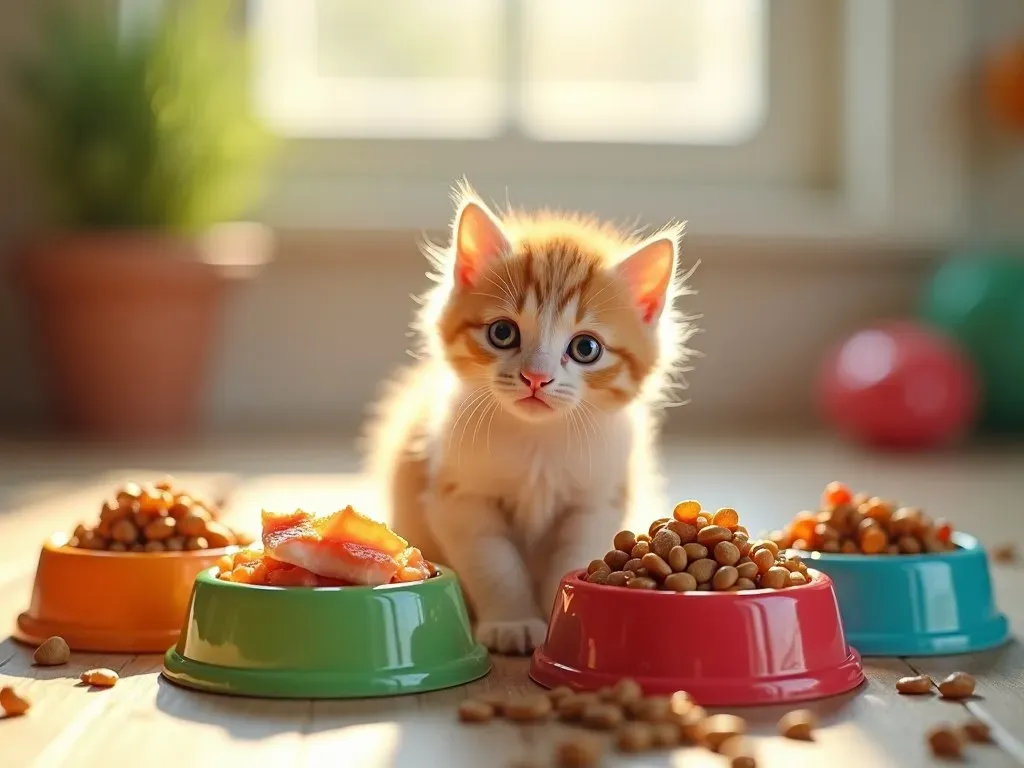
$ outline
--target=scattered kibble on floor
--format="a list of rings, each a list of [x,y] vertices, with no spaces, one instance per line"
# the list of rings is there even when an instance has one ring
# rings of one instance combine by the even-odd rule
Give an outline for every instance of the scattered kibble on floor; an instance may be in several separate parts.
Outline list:
[[[964,723],[961,727],[962,732],[967,740],[976,743],[991,743],[992,739],[990,727],[982,721],[977,719],[971,719]]]
[[[972,676],[964,672],[957,671],[948,676],[938,684],[939,693],[943,698],[950,699],[963,699],[972,696],[974,693],[976,683]]]
[[[778,725],[779,734],[789,739],[809,741],[813,739],[813,731],[817,723],[817,719],[814,713],[807,709],[800,709],[789,712],[780,719]]]
[[[14,717],[24,715],[30,708],[30,702],[25,698],[17,694],[12,687],[6,686],[0,689],[0,710],[2,710],[6,717]]]
[[[555,748],[555,762],[561,768],[590,768],[599,764],[602,753],[601,747],[596,741],[582,738],[575,738],[561,741]]]
[[[899,693],[907,695],[922,695],[932,692],[933,682],[930,677],[923,675],[916,676],[909,676],[900,678],[896,684],[896,689]]]
[[[927,738],[931,751],[935,756],[945,758],[961,758],[963,750],[963,737],[960,730],[947,725],[939,725],[928,731]]]
[[[83,672],[80,677],[81,682],[91,685],[101,687],[113,687],[118,681],[119,677],[117,672],[113,670],[105,668],[97,668]]]

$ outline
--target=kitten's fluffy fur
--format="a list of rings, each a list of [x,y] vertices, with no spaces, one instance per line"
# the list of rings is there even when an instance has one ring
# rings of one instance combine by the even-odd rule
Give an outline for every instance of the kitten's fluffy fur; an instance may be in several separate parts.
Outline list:
[[[494,651],[527,652],[543,640],[548,616],[561,576],[606,551],[625,514],[636,504],[655,510],[660,482],[652,453],[655,415],[683,362],[691,326],[671,305],[685,290],[677,271],[680,224],[643,239],[587,218],[550,213],[494,215],[468,188],[459,189],[451,244],[446,248],[429,247],[428,254],[437,268],[436,287],[426,295],[415,327],[422,343],[420,362],[399,375],[379,407],[370,450],[374,469],[391,505],[393,526],[431,558],[457,570],[477,621],[477,637]],[[584,332],[600,342],[603,350],[595,362],[583,365],[570,355],[570,342]],[[512,321],[519,328],[519,343],[509,348],[511,327],[490,328],[498,320]],[[585,340],[579,350],[592,356],[594,347]]]

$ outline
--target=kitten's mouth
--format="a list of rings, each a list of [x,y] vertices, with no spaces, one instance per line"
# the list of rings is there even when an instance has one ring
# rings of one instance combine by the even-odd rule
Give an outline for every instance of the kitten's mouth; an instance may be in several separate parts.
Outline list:
[[[546,402],[535,395],[531,395],[519,399],[515,402],[518,406],[529,409],[548,410],[553,410],[553,408]]]

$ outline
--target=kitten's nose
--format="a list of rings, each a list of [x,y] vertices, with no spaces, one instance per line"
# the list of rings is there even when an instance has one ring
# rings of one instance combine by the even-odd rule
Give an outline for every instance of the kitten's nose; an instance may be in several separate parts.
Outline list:
[[[527,370],[520,371],[520,379],[529,386],[534,391],[551,383],[554,379],[550,373]]]

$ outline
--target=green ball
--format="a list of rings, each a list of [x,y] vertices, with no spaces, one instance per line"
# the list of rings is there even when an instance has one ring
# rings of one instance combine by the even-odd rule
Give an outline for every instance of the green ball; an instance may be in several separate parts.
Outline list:
[[[963,253],[951,259],[937,271],[926,290],[922,313],[925,321],[956,340],[973,361],[983,384],[982,427],[991,431],[1006,432],[1024,431],[1024,254],[1010,251],[976,251]]]

